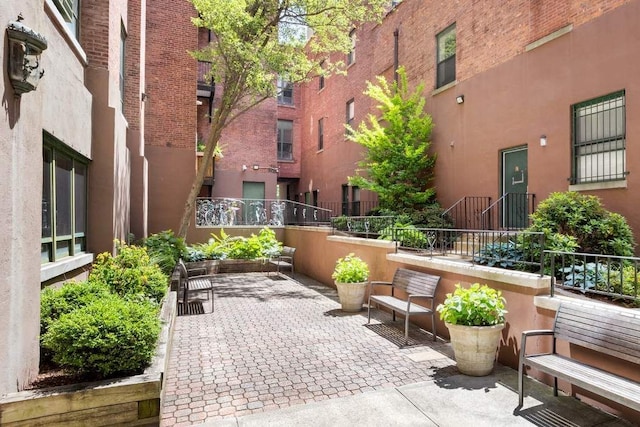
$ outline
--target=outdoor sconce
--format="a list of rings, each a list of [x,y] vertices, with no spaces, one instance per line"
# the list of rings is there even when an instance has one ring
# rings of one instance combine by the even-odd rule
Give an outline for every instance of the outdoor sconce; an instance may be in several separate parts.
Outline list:
[[[544,147],[545,146],[547,145],[547,139],[546,135],[541,135],[540,138],[540,146]]]
[[[456,98],[457,105],[458,104],[460,104],[464,103],[464,95],[458,95]]]
[[[260,169],[260,166],[258,164],[254,164],[252,167],[252,169],[256,171]]]
[[[40,55],[47,47],[47,42],[44,36],[34,31],[21,23],[23,19],[22,15],[19,15],[16,21],[10,21],[6,30],[7,31],[9,52],[8,55],[8,74],[16,96],[35,90],[41,77],[45,74],[41,69]]]

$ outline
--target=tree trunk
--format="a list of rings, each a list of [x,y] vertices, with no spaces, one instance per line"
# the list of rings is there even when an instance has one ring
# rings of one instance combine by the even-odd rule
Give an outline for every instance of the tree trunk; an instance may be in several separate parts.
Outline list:
[[[203,184],[206,172],[213,159],[213,154],[218,143],[224,126],[224,121],[219,120],[221,117],[214,117],[214,119],[209,137],[207,141],[203,155],[203,160],[201,166],[198,170],[195,178],[190,190],[186,201],[177,236],[186,239],[187,233],[193,216],[195,211],[195,203]]]

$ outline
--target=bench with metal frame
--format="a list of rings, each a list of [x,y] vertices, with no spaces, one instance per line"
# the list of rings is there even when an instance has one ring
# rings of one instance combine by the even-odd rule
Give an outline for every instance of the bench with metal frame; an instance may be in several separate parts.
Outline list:
[[[579,301],[573,302],[566,301],[561,303],[556,315],[553,330],[532,330],[523,332],[519,359],[518,389],[519,393],[519,407],[523,406],[525,365],[554,376],[554,396],[558,396],[558,378],[615,402],[631,408],[640,412],[640,383],[622,377],[556,352],[557,340],[562,341],[640,365],[640,313],[636,310],[613,307],[609,308],[605,305]],[[550,353],[527,354],[527,339],[535,336],[549,336],[552,340]]]
[[[436,290],[440,277],[434,275],[398,267],[391,282],[381,281],[370,281],[369,286],[368,313],[368,324],[370,323],[372,303],[378,306],[384,306],[392,310],[393,320],[396,321],[396,312],[405,316],[405,344],[408,344],[408,332],[410,315],[427,315],[431,316],[433,340],[436,341],[436,329],[434,305],[434,298]],[[383,287],[390,288],[390,295],[378,295],[374,294],[376,287]],[[415,300],[426,301],[428,306],[416,304]],[[394,291],[401,291],[407,296],[402,298]]]
[[[288,246],[284,246],[281,253],[277,256],[270,258],[268,262],[276,267],[276,273],[279,274],[281,269],[290,269],[293,275],[295,273],[294,264],[294,257],[296,249]]]
[[[211,295],[211,310],[214,311],[214,275],[201,275],[203,274],[194,275],[190,274],[196,271],[207,271],[203,268],[199,268],[189,271],[181,258],[178,263],[178,267],[180,272],[180,289],[183,293],[182,300],[182,304],[186,307],[188,306],[189,298],[189,294],[195,292],[205,292],[207,299],[209,299],[209,292]]]

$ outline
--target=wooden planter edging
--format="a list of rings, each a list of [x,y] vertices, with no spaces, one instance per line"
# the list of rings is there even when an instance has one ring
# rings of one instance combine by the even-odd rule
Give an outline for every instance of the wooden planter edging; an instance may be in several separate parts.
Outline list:
[[[149,368],[142,374],[129,377],[36,390],[12,393],[0,398],[0,425],[13,427],[32,425],[108,425],[155,426],[159,425],[164,373],[168,364],[168,359],[172,338],[173,325],[176,314],[176,292],[169,292],[161,310],[162,330],[157,344],[156,355]]]

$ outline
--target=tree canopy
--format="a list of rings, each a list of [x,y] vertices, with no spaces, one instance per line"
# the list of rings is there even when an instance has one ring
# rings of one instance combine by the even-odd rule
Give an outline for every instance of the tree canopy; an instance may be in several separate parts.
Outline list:
[[[334,53],[346,53],[353,47],[348,33],[360,24],[381,19],[389,0],[191,0],[199,16],[192,19],[194,26],[211,30],[212,40],[206,47],[192,53],[193,58],[211,63],[211,76],[219,87],[220,98],[214,109],[211,128],[205,147],[202,166],[198,171],[186,202],[178,235],[185,238],[194,211],[196,198],[204,181],[204,173],[209,166],[223,129],[241,114],[266,99],[276,95],[276,79],[280,77],[292,83],[304,82],[318,75],[327,75],[345,69],[344,61],[335,59]]]
[[[397,212],[408,212],[417,210],[434,201],[435,189],[430,185],[434,177],[433,172],[437,156],[429,154],[432,119],[424,110],[423,84],[419,85],[412,94],[408,92],[406,73],[402,67],[398,71],[399,80],[391,85],[381,76],[377,76],[377,85],[367,81],[367,88],[364,93],[378,103],[377,108],[381,111],[380,116],[369,114],[367,120],[362,122],[356,130],[349,128],[350,134],[349,139],[363,146],[367,149],[363,160],[359,162],[360,169],[357,175],[349,178],[351,184],[378,193],[380,208]]]

